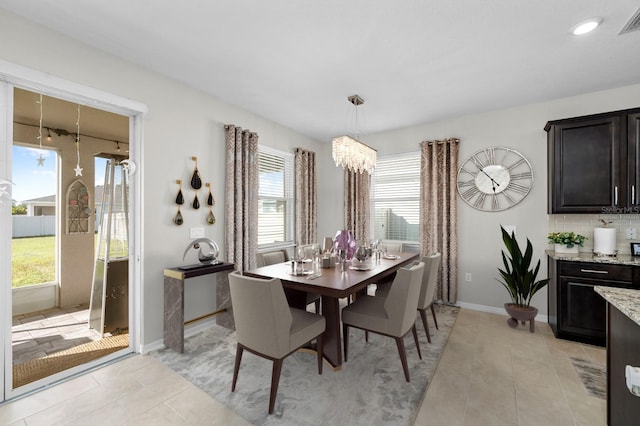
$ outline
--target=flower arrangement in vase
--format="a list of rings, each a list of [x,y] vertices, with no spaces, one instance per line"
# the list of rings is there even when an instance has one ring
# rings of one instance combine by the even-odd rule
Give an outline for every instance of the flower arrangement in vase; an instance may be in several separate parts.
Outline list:
[[[573,232],[553,232],[548,234],[548,240],[550,244],[554,244],[554,248],[556,252],[563,253],[579,253],[579,247],[584,246],[584,242],[587,237]]]

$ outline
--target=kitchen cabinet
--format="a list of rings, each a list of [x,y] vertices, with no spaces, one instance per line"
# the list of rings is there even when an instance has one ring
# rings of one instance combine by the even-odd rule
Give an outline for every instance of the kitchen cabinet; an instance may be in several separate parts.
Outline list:
[[[592,344],[605,347],[606,333],[606,303],[594,290],[594,286],[606,286],[618,288],[640,288],[640,266],[597,262],[598,259],[588,254],[596,262],[583,261],[560,260],[550,254],[548,268],[549,275],[548,302],[548,322],[555,336],[560,338]]]
[[[640,108],[551,121],[546,124],[548,148],[548,213],[640,213],[640,202],[637,192],[640,187],[640,139],[639,134]]]
[[[632,208],[630,213],[640,213],[640,112],[627,115],[627,133],[628,149],[627,153],[628,157],[628,168],[627,172],[629,177],[629,184],[632,191],[631,198],[629,204]]]
[[[596,290],[607,304],[607,425],[637,425],[640,418],[640,396],[631,392],[627,385],[628,366],[633,367],[640,367],[640,291],[619,289],[598,286]],[[638,384],[636,379],[634,384]]]

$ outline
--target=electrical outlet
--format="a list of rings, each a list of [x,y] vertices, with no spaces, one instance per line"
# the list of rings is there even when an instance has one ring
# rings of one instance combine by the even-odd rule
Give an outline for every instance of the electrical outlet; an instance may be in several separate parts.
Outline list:
[[[200,227],[196,227],[198,228],[190,228],[190,238],[194,239],[197,238],[203,238],[205,235],[204,228]]]
[[[465,272],[465,281],[468,282],[472,282],[472,274],[467,272],[466,274]]]
[[[637,238],[637,233],[636,228],[625,228],[625,235],[626,239],[631,240],[633,240]]]

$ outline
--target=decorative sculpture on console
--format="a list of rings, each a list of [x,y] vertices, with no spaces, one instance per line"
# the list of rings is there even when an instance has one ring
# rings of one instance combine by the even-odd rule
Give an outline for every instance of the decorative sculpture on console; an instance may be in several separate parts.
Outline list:
[[[218,264],[223,262],[216,259],[219,253],[219,248],[217,244],[212,240],[208,238],[199,238],[190,242],[186,248],[183,257],[183,261],[191,248],[198,250],[198,258],[201,263],[206,265],[209,264],[213,265]]]

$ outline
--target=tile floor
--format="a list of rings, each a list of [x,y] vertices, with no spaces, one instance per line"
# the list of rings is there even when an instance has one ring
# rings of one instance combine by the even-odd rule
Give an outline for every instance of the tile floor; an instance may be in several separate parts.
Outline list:
[[[100,339],[100,335],[94,330],[88,327],[89,314],[88,305],[80,305],[64,309],[54,308],[36,313],[14,316],[12,326],[12,336],[13,364],[19,364],[77,346],[86,343]]]
[[[511,329],[506,325],[506,317],[462,309],[416,419],[415,425],[604,425],[606,421],[606,402],[588,395],[569,359],[571,355],[594,361],[605,362],[606,352],[601,348],[555,339],[546,324],[538,323],[536,334],[531,334],[525,328]],[[0,405],[0,424],[17,425],[63,424],[80,425],[200,425],[204,424],[243,425],[245,421],[172,371],[149,356],[136,355],[30,396]]]

